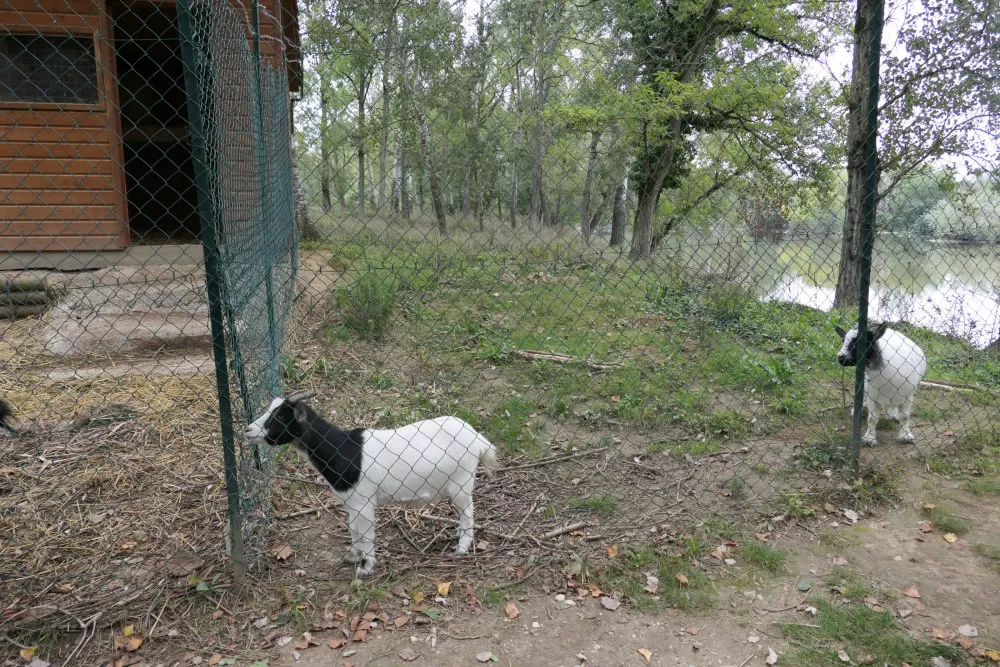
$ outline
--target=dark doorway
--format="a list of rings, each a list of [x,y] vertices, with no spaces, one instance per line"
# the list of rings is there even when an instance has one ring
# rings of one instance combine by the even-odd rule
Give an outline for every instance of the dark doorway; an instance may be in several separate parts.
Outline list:
[[[188,129],[185,87],[175,4],[159,4],[147,1],[119,1],[108,3],[113,21],[120,111],[124,146],[127,203],[133,243],[143,244],[195,242],[200,238],[200,223],[197,210],[197,195]]]

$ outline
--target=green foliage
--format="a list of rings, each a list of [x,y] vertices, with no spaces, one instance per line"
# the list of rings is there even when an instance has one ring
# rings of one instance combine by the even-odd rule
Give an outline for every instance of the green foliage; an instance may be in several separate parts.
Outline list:
[[[391,328],[393,316],[398,304],[398,296],[394,277],[380,274],[370,270],[350,287],[337,291],[337,304],[343,314],[345,325],[352,330],[363,339],[375,342],[384,338]]]
[[[710,607],[714,598],[710,581],[704,572],[691,566],[689,561],[680,557],[661,554],[650,546],[639,550],[624,552],[610,562],[602,578],[602,588],[621,591],[629,602],[638,609],[644,611],[653,611],[666,608],[689,609],[704,609]],[[656,593],[647,592],[648,579],[647,572],[658,578]],[[688,583],[684,584],[676,577],[681,573]]]
[[[584,509],[599,514],[607,515],[611,514],[617,505],[618,500],[615,496],[601,495],[592,495],[584,498],[574,498],[570,499],[569,506],[572,508]]]
[[[947,512],[943,508],[923,506],[922,513],[924,517],[931,521],[935,528],[943,533],[952,533],[959,536],[965,535],[970,529],[969,523],[963,519]]]
[[[752,565],[772,573],[776,573],[782,570],[786,556],[786,554],[762,542],[756,541],[751,541],[742,545],[741,552],[743,560]]]
[[[838,667],[844,664],[838,656],[838,648],[842,648],[850,656],[856,660],[870,655],[872,664],[911,664],[915,667],[930,667],[932,658],[939,655],[953,661],[961,660],[962,652],[958,647],[914,638],[896,625],[891,612],[886,611],[876,612],[861,604],[835,605],[823,600],[817,600],[812,603],[819,609],[816,621],[809,624],[790,624],[781,626],[787,636],[799,648],[788,657],[790,664],[814,667]]]

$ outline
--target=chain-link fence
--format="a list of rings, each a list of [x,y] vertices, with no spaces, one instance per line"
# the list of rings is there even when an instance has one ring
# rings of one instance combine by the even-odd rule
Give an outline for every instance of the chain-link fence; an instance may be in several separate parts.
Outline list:
[[[492,582],[522,581],[543,564],[567,563],[569,580],[584,583],[587,559],[629,549],[685,554],[676,567],[691,578],[726,561],[726,549],[698,539],[750,530],[764,541],[775,526],[891,498],[900,468],[995,475],[1000,291],[997,256],[997,16],[987,3],[948,3],[910,14],[891,6],[881,37],[876,2],[721,6],[716,3],[354,2],[109,3],[103,10],[68,0],[18,0],[0,14],[0,100],[5,268],[2,395],[30,431],[3,451],[0,528],[18,538],[3,547],[5,629],[28,632],[64,613],[85,629],[136,617],[130,607],[167,607],[175,590],[224,591],[229,558],[264,580],[288,568],[323,593],[358,574],[393,580],[415,569]],[[851,433],[857,359],[865,359],[878,415],[901,421]],[[860,477],[851,473],[852,446],[875,435],[878,443],[860,450]],[[849,333],[870,296],[861,337]],[[52,603],[72,590],[73,606]]]

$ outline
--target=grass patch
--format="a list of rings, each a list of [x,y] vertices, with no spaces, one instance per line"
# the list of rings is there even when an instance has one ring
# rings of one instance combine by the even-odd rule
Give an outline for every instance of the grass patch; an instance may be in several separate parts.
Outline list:
[[[900,665],[905,662],[917,667],[930,667],[932,657],[940,656],[959,661],[962,651],[956,647],[935,643],[912,637],[897,626],[891,613],[874,611],[861,604],[833,605],[825,601],[815,601],[819,613],[813,627],[804,625],[783,625],[785,635],[800,648],[788,658],[788,663],[813,667],[839,667],[844,664],[838,656],[837,649],[842,647],[855,664],[863,663]]]
[[[336,298],[337,304],[342,311],[345,325],[363,339],[374,342],[382,340],[389,332],[398,300],[396,277],[392,275],[382,275],[370,270],[364,273],[352,286],[338,290]]]
[[[976,495],[989,495],[1000,496],[1000,482],[988,479],[979,478],[977,479],[966,481],[965,488]]]
[[[783,552],[759,541],[752,541],[742,545],[741,551],[744,560],[755,567],[774,573],[781,571],[787,555]]]
[[[534,428],[536,418],[531,416],[537,408],[537,404],[522,397],[509,397],[502,400],[491,414],[485,425],[488,437],[510,455],[524,453],[530,458],[538,458],[544,454],[544,448],[537,438]]]
[[[665,608],[692,609],[704,609],[710,607],[715,598],[707,575],[691,566],[688,561],[680,556],[670,556],[655,552],[651,546],[638,550],[625,552],[612,561],[603,574],[599,576],[601,587],[607,590],[621,591],[629,602],[641,611],[654,611]],[[654,594],[646,590],[648,580],[647,573],[658,578],[658,588]],[[683,583],[677,578],[679,573],[688,583]]]
[[[599,495],[593,495],[583,498],[572,498],[569,502],[569,507],[577,509],[584,509],[599,514],[611,514],[617,505],[619,499],[613,496]]]
[[[938,507],[923,507],[922,512],[923,516],[931,522],[937,530],[946,533],[952,533],[959,536],[963,535],[969,532],[970,528],[969,524],[963,519],[948,513]]]
[[[826,577],[827,584],[832,588],[837,588],[842,596],[852,600],[860,600],[879,593],[858,572],[843,566],[835,566]]]

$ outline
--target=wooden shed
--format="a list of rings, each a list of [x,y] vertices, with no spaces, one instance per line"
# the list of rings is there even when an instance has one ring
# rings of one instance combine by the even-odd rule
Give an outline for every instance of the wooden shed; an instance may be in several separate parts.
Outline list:
[[[7,253],[43,255],[120,251],[134,244],[183,243],[197,241],[200,228],[190,143],[188,139],[187,105],[175,0],[0,0],[0,257]],[[296,0],[258,0],[261,56],[275,67],[285,67],[290,94],[299,91],[301,76]],[[237,11],[226,15],[241,17],[249,45],[253,43],[251,12],[254,0],[227,0]]]

